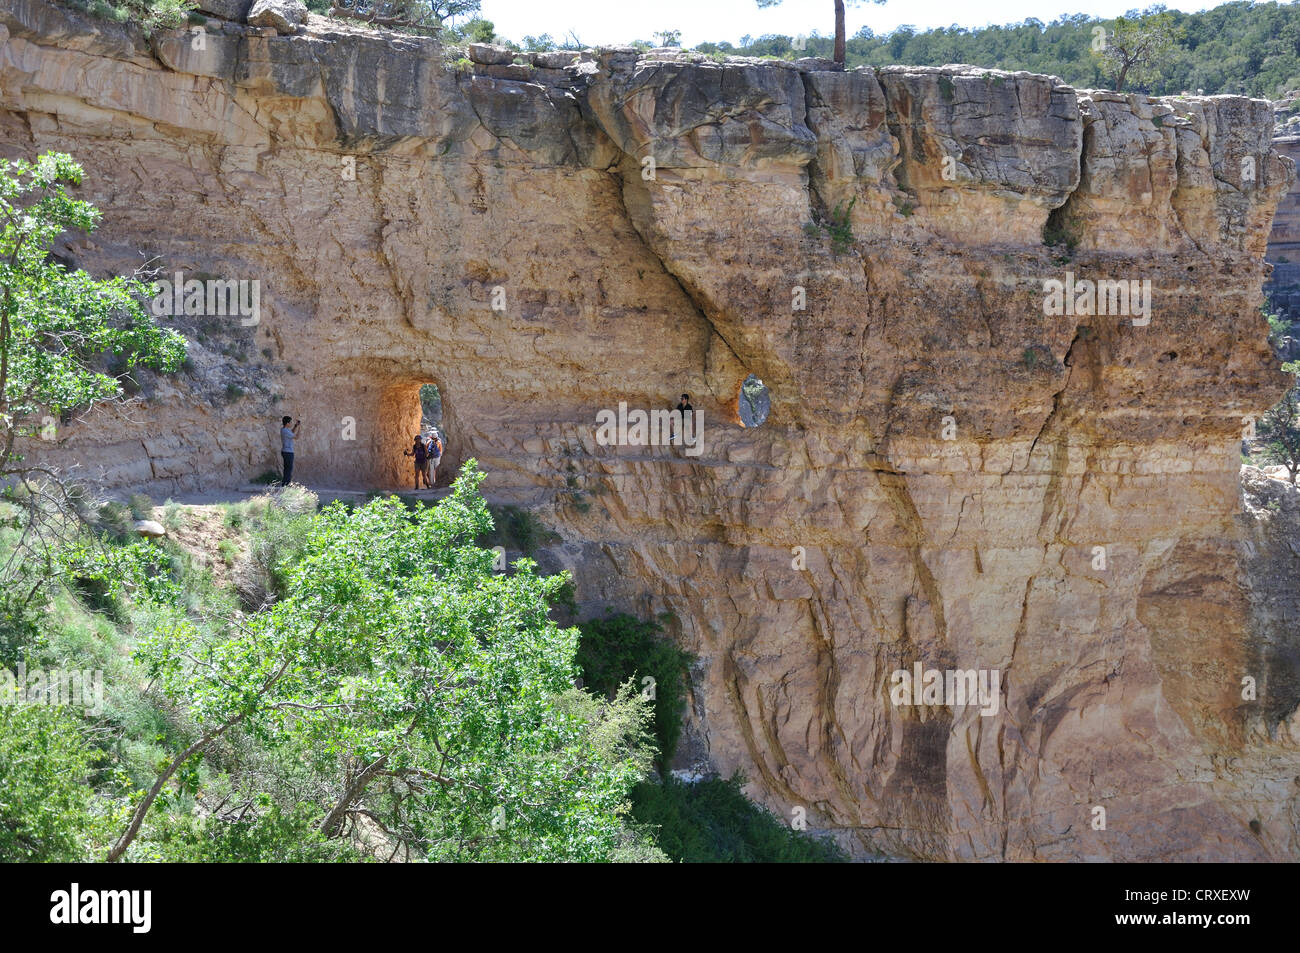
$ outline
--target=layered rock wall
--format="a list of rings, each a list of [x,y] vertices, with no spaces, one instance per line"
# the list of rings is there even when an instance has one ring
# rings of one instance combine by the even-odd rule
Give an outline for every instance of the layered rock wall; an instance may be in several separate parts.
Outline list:
[[[797,808],[858,852],[961,860],[1293,859],[1300,856],[1295,626],[1253,595],[1295,574],[1276,546],[1262,556],[1237,478],[1242,423],[1273,404],[1284,386],[1258,310],[1269,222],[1294,168],[1271,149],[1269,104],[1233,97],[1160,100],[1072,89],[1049,77],[959,67],[837,71],[816,63],[714,62],[673,53],[539,54],[526,63],[449,64],[434,41],[372,33],[313,17],[304,36],[277,36],[211,20],[199,50],[190,33],[144,39],[38,0],[0,0],[0,140],[8,156],[67,150],[87,168],[82,194],[105,211],[93,237],[71,236],[59,254],[95,272],[123,272],[148,261],[189,276],[259,280],[259,324],[203,316],[181,320],[196,341],[189,373],[145,382],[147,403],[66,426],[50,458],[156,494],[236,486],[274,464],[279,413],[302,417],[298,477],[321,486],[396,486],[407,475],[400,452],[417,426],[419,384],[439,384],[452,466],[473,456],[488,470],[488,494],[532,507],[562,538],[542,558],[574,570],[583,607],[673,612],[672,635],[697,655],[684,766],[748,776],[753,794],[786,818]],[[666,408],[685,390],[705,416],[703,448],[599,445],[594,424],[602,408]],[[915,665],[999,672],[997,708],[894,705],[890,675]],[[1098,315],[1046,304],[1051,282],[1114,281]],[[758,430],[740,427],[733,401],[749,373],[771,389],[771,416]],[[1244,676],[1260,686],[1256,701],[1242,700]]]

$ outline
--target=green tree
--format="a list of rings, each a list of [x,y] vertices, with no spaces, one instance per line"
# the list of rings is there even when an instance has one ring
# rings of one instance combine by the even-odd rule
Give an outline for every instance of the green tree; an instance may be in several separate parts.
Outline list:
[[[834,4],[835,31],[834,38],[833,58],[834,62],[842,64],[846,62],[846,13],[845,0],[833,0]],[[758,8],[767,8],[781,4],[782,0],[756,0]],[[871,0],[877,4],[884,4],[888,0]],[[848,2],[856,2],[856,0],[848,0]]]
[[[634,815],[639,822],[656,831],[659,847],[672,861],[684,863],[813,863],[844,862],[848,859],[834,843],[792,830],[789,824],[748,799],[741,791],[742,778],[715,778],[689,784],[669,779],[660,784],[646,782],[637,786],[632,795]]]
[[[1171,23],[1181,32],[1165,58],[1141,76],[1143,88],[1154,95],[1205,94],[1242,94],[1279,100],[1286,91],[1300,88],[1300,5],[1250,2],[1239,0],[1195,14],[1167,11]],[[1115,21],[1071,13],[1048,23],[1030,18],[1023,22],[972,29],[953,27],[918,32],[914,27],[901,26],[891,33],[877,36],[865,28],[846,40],[846,64],[850,66],[882,66],[896,63],[929,66],[962,63],[1056,75],[1077,88],[1113,87],[1117,72],[1093,45],[1112,30]],[[808,30],[807,53],[794,49],[790,37],[743,37],[740,45],[745,55],[769,55],[785,58],[807,55],[832,56],[832,41]],[[704,53],[723,48],[723,44],[699,43],[696,48]],[[1154,6],[1140,15],[1155,16],[1166,11]],[[1133,88],[1136,78],[1131,74],[1125,78],[1125,89]]]
[[[90,804],[92,792],[86,780],[92,758],[76,724],[56,708],[27,704],[11,698],[0,704],[0,862],[69,862],[85,860],[84,837],[91,823]]]
[[[437,28],[458,17],[477,14],[481,8],[481,0],[330,0],[329,15],[386,26],[430,27]]]
[[[1297,476],[1300,471],[1300,361],[1283,364],[1283,370],[1290,374],[1297,375],[1297,379],[1276,405],[1263,415],[1256,424],[1256,433],[1263,443],[1263,456],[1267,462],[1287,467],[1291,484],[1296,486]]]
[[[1147,13],[1135,18],[1117,17],[1104,41],[1103,49],[1097,54],[1110,69],[1115,91],[1122,91],[1130,79],[1140,85],[1158,76],[1160,70],[1170,58],[1182,32],[1168,11]]]
[[[426,429],[439,425],[442,419],[442,404],[440,392],[435,384],[427,384],[420,387],[419,395],[422,411],[422,427]]]
[[[620,613],[580,623],[582,634],[577,656],[585,686],[613,698],[629,679],[654,705],[654,731],[658,747],[658,763],[661,772],[666,772],[677,747],[686,706],[685,675],[693,657],[663,635],[661,622],[639,620],[631,615]]]
[[[28,482],[35,474],[55,479],[53,471],[24,462],[20,440],[53,435],[59,416],[74,409],[119,399],[123,393],[122,378],[140,366],[171,372],[185,359],[186,345],[180,333],[158,327],[140,303],[153,294],[146,282],[122,278],[96,279],[81,270],[69,270],[49,254],[60,233],[70,230],[90,231],[101,215],[91,204],[73,199],[66,186],[80,184],[83,170],[67,154],[51,153],[40,156],[36,162],[0,160],[0,347],[0,482]],[[100,367],[104,356],[112,356],[118,373],[112,376]]]
[[[654,751],[648,744],[649,705],[628,685],[607,701],[575,689],[577,629],[559,629],[547,615],[568,576],[538,577],[533,562],[522,558],[511,573],[493,573],[494,552],[474,543],[491,525],[491,516],[477,489],[483,477],[471,459],[442,504],[409,511],[396,499],[380,499],[354,511],[336,503],[319,514],[283,597],[269,608],[237,624],[229,638],[211,638],[178,611],[141,644],[139,658],[164,695],[189,712],[199,736],[170,759],[136,807],[130,823],[107,857],[117,861],[136,838],[151,807],[174,779],[182,783],[192,759],[228,733],[239,732],[291,757],[318,757],[335,772],[317,806],[316,827],[324,838],[341,837],[363,817],[430,859],[603,861],[640,842],[625,822],[628,792],[647,773]]]
[[[102,18],[121,23],[129,22],[139,25],[146,36],[152,36],[158,29],[174,29],[185,23],[190,13],[198,8],[193,0],[102,0],[85,5],[91,13]]]
[[[478,43],[492,43],[498,39],[493,21],[477,17],[466,22],[458,32],[464,39]]]

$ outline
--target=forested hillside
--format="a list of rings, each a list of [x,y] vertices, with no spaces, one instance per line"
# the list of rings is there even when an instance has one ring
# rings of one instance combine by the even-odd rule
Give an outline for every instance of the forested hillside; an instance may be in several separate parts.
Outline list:
[[[1156,68],[1156,80],[1134,85],[1158,96],[1203,90],[1205,94],[1238,93],[1277,99],[1284,91],[1300,86],[1300,8],[1294,4],[1234,2],[1195,14],[1168,11],[1181,35],[1166,62]],[[976,29],[958,27],[918,32],[907,27],[878,37],[865,28],[847,41],[847,65],[937,65],[959,63],[1053,74],[1081,89],[1110,86],[1106,64],[1093,52],[1094,27],[1110,30],[1115,21],[1074,13],[1047,24],[1031,18],[1022,23]],[[792,36],[764,36],[738,48],[726,43],[700,44],[699,51],[792,58],[809,55],[830,56],[832,39],[828,36],[809,37],[802,52],[794,49]],[[819,32],[828,34],[832,24],[826,23]]]

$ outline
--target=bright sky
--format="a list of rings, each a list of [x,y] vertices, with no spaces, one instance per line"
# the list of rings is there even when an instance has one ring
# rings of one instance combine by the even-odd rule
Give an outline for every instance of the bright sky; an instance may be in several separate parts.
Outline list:
[[[777,7],[759,10],[754,0],[561,0],[482,0],[482,16],[494,23],[497,33],[519,42],[526,35],[550,34],[559,41],[572,30],[585,45],[622,45],[637,39],[652,41],[654,31],[681,30],[683,46],[709,41],[737,41],[746,33],[756,38],[764,34],[807,35],[816,30],[823,36],[833,34],[833,0],[786,0]],[[1000,0],[981,4],[963,0],[890,0],[882,6],[866,1],[847,6],[847,32],[850,37],[865,25],[880,35],[908,23],[920,30],[956,24],[967,28],[1017,22],[1032,17],[1048,23],[1062,14],[1084,13],[1092,16],[1111,17],[1151,5],[1154,0]],[[1219,2],[1165,1],[1168,8],[1194,12],[1216,6]]]

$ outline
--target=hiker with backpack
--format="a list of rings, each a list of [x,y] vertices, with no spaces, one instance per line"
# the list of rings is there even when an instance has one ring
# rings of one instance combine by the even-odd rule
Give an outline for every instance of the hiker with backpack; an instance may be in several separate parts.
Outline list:
[[[438,433],[435,429],[430,434],[427,440],[426,449],[427,453],[426,460],[426,484],[431,488],[435,485],[437,477],[436,472],[442,458],[444,446]]]
[[[417,492],[421,488],[420,483],[423,478],[427,486],[431,487],[428,476],[428,447],[421,435],[415,435],[412,449],[404,452],[405,456],[414,457],[415,476],[414,474],[415,484],[414,488]]]

